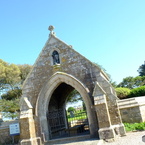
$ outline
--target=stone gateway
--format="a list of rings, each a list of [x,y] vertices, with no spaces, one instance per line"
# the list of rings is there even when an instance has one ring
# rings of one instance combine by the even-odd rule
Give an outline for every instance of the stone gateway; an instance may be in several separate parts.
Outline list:
[[[22,96],[20,102],[20,139],[21,145],[32,145],[49,144],[53,140],[55,140],[55,137],[66,139],[67,132],[69,129],[69,136],[74,131],[78,133],[85,133],[86,125],[88,125],[89,131],[89,137],[91,138],[109,139],[114,138],[119,135],[124,137],[125,133],[124,125],[122,123],[119,110],[117,104],[117,97],[114,89],[109,82],[109,79],[105,73],[96,65],[81,55],[72,48],[72,46],[68,45],[56,37],[53,31],[54,27],[50,25],[49,30],[50,30],[49,39],[47,40],[45,45],[35,63],[32,70],[24,83],[22,90]],[[66,104],[67,97],[73,90],[77,90],[81,96],[83,100],[86,107],[87,118],[88,124],[85,123],[69,128],[69,124],[67,120],[65,108]],[[79,130],[83,128],[83,132]]]

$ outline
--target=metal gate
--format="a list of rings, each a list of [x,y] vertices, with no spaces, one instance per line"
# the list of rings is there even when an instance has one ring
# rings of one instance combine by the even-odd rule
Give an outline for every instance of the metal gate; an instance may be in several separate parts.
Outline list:
[[[58,110],[49,111],[47,115],[48,122],[49,134],[50,139],[53,139],[65,137],[75,136],[87,134],[89,133],[89,126],[86,112],[84,111],[79,113],[75,113],[69,112],[69,113],[62,109],[58,109]]]

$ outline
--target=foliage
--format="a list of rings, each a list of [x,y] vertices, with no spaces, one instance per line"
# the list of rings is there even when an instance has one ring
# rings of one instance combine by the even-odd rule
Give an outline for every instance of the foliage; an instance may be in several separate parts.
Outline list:
[[[1,62],[1,58],[0,60],[0,90],[4,89],[4,85],[5,79],[4,81],[5,75],[5,67]]]
[[[74,116],[75,117],[71,117],[70,113],[67,113],[68,122],[78,120],[86,119],[87,117],[86,111],[85,113],[83,110],[78,110],[80,111],[75,111]]]
[[[13,89],[15,90],[10,90],[7,92],[1,95],[1,98],[7,100],[13,100],[19,98],[20,98],[20,97],[22,94],[22,90],[20,89]]]
[[[75,111],[75,108],[73,107],[69,107],[67,111],[69,112],[74,111]]]
[[[133,77],[130,76],[123,79],[123,81],[116,87],[123,87],[127,88],[132,89],[134,84]]]
[[[134,97],[145,96],[145,86],[140,86],[142,87],[135,88],[131,90],[129,95],[127,96],[130,97]]]
[[[10,120],[13,119],[11,120],[15,119],[18,119],[19,117],[19,112],[13,112],[15,113],[7,112],[3,112],[2,115],[4,118],[9,118]]]
[[[133,77],[129,76],[129,77],[124,78],[122,82],[116,86],[119,87],[123,87],[131,89],[145,85],[145,76],[140,77],[142,76]]]
[[[145,130],[145,122],[140,122],[142,123],[133,123],[135,124],[128,123],[124,123],[124,124],[126,131],[138,131]]]
[[[135,81],[134,85],[134,88],[138,87],[143,86],[145,85],[145,76],[138,76],[134,78],[134,83]]]
[[[32,66],[27,64],[21,65],[10,64],[6,62],[1,59],[0,60],[0,90],[7,89],[11,89],[20,88],[22,84],[26,78],[32,67]]]
[[[117,96],[119,99],[123,99],[127,98],[130,93],[130,89],[126,88],[119,87],[121,88],[115,88],[117,95]]]
[[[74,89],[68,96],[67,102],[71,103],[78,102],[80,100],[82,100],[82,98],[80,94],[77,90]]]
[[[88,118],[87,117],[84,113],[83,117],[82,115],[78,116],[75,116],[75,113],[74,116],[76,117],[73,118],[69,116],[71,115],[67,116],[68,118],[68,122],[75,121],[76,120],[80,120]]]
[[[145,96],[145,86],[141,86],[141,87],[136,88],[129,90],[131,89],[125,88],[121,88],[123,87],[117,88],[115,89],[117,94],[117,97],[121,99],[129,98],[136,97]]]
[[[145,63],[141,65],[138,70],[139,74],[139,76],[145,76]]]
[[[86,106],[83,100],[82,102],[83,110],[86,111]]]
[[[114,81],[110,80],[111,85],[115,88],[117,87],[117,83]]]
[[[21,84],[23,84],[23,83],[25,80],[27,76],[32,68],[32,66],[27,64],[23,64],[25,65],[18,65],[18,66],[20,70],[20,71]]]
[[[0,111],[4,112],[8,112],[15,113],[13,112],[19,111],[19,99],[11,100],[0,99]]]
[[[2,60],[0,60],[0,71],[1,69],[0,73],[0,77],[1,89],[3,88],[4,89],[9,88],[14,89],[17,85],[18,87],[18,85],[20,81],[20,71],[17,65],[13,64],[9,64],[5,62]]]
[[[108,73],[107,72],[105,68],[101,65],[97,63],[93,63],[100,68],[102,71],[103,69],[103,72],[107,75],[109,79],[111,79],[111,75]]]
[[[21,88],[22,84],[26,78],[32,67],[31,65],[23,64],[25,65],[20,65],[10,64],[6,62],[1,59],[0,60],[0,91],[2,92],[6,92],[1,95],[2,100],[1,98],[0,101],[0,111],[3,112],[3,116],[6,117],[16,118],[18,116],[19,112],[19,99],[22,93],[22,92]]]
[[[0,99],[0,111],[3,112],[3,116],[6,117],[11,117],[12,119],[16,117],[17,117],[17,116],[19,113],[19,99],[10,100]]]

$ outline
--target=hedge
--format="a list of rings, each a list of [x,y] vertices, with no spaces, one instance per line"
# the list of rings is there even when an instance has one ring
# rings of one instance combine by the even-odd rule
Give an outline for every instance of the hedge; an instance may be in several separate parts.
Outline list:
[[[117,94],[117,96],[119,99],[123,99],[128,98],[129,93],[130,95],[130,90],[131,89],[127,88],[120,87],[115,89]]]
[[[136,97],[145,96],[145,86],[140,86],[142,87],[135,88],[131,90],[128,96],[129,98],[134,97]]]

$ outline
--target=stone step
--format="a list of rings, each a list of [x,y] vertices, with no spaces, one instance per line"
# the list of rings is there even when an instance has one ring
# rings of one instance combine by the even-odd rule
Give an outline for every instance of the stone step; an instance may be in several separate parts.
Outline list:
[[[98,145],[98,143],[102,140],[100,140],[96,138],[94,139],[90,138],[90,135],[85,135],[81,136],[69,137],[68,138],[54,139],[49,141],[44,144],[47,145],[94,145],[92,144],[97,145]]]

